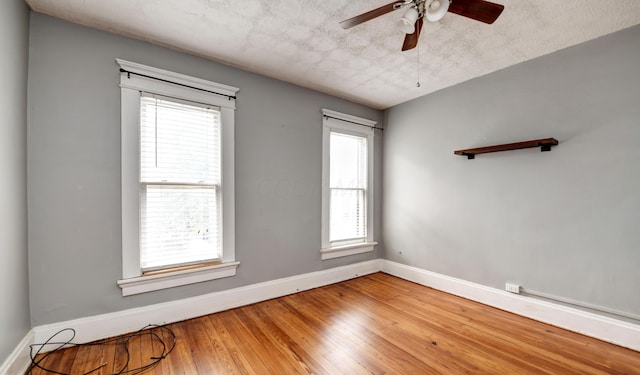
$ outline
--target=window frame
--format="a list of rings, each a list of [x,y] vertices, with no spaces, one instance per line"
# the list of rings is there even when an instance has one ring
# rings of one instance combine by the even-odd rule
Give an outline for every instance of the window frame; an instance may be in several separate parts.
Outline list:
[[[374,157],[374,128],[377,122],[372,120],[362,118],[322,108],[323,122],[322,149],[322,187],[321,252],[321,259],[325,260],[373,251],[377,244],[374,240]],[[367,186],[365,191],[366,217],[366,237],[364,242],[347,242],[342,241],[337,244],[332,245],[329,237],[330,222],[330,137],[332,132],[352,135],[365,138],[367,143]]]
[[[225,277],[234,276],[239,263],[235,258],[234,150],[235,106],[235,95],[240,89],[229,86],[120,59],[115,59],[122,70],[120,77],[121,99],[121,188],[122,222],[122,279],[117,282],[124,296],[190,284]],[[140,213],[140,178],[139,142],[140,130],[140,96],[142,91],[167,97],[212,105],[220,108],[221,124],[221,164],[222,170],[221,183],[222,205],[222,253],[221,264],[183,269],[170,270],[166,272],[143,276],[140,261],[139,233]]]

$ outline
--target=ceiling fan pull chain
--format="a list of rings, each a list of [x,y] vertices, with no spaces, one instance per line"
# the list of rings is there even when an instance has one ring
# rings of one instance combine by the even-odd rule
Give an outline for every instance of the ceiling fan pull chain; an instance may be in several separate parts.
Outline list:
[[[418,89],[421,85],[420,84],[420,51],[419,44],[415,47],[417,47],[417,80],[416,87],[418,87]]]

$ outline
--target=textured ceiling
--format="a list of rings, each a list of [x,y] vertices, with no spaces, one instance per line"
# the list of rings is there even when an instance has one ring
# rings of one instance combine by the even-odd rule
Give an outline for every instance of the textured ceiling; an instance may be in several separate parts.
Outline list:
[[[25,0],[33,10],[70,21],[170,47],[271,77],[328,93],[379,109],[384,109],[443,88],[640,23],[640,0],[494,0],[506,8],[495,24],[489,25],[449,13],[439,22],[443,25],[436,30],[423,29],[418,48],[404,52],[400,51],[404,36],[395,26],[403,11],[399,10],[347,30],[340,28],[338,22],[388,3],[392,0],[67,0]]]

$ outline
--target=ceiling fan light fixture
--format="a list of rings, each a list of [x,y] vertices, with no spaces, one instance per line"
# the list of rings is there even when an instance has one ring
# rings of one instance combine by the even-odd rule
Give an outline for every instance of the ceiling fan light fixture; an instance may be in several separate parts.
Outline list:
[[[425,16],[429,22],[436,22],[440,20],[444,17],[448,10],[449,6],[449,0],[427,0],[426,5],[426,9]]]
[[[415,23],[419,17],[419,13],[414,7],[410,7],[404,15],[399,21],[398,25],[401,31],[407,34],[412,34],[415,30]]]

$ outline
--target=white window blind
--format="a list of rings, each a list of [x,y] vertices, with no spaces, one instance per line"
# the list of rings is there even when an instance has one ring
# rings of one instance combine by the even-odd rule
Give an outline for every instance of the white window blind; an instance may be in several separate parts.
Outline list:
[[[146,271],[216,260],[221,257],[221,217],[220,112],[219,108],[155,95],[143,94],[140,100],[140,256],[142,270]]]
[[[341,243],[364,242],[367,236],[367,215],[366,211],[367,193],[367,138],[333,131],[330,135],[330,210],[329,240],[332,244]]]

